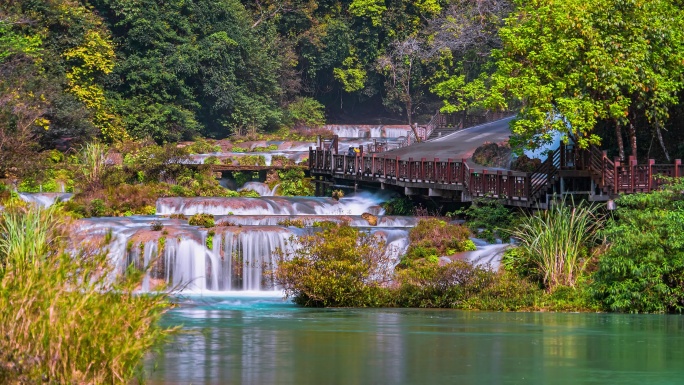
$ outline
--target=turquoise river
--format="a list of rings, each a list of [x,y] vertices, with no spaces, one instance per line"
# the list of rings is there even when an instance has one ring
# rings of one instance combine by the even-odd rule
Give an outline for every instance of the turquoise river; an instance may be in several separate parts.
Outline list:
[[[584,314],[564,313],[509,313],[411,309],[308,309],[295,306],[275,294],[256,293],[218,297],[187,296],[165,319],[165,325],[182,325],[182,331],[153,358],[148,359],[146,367],[150,384],[501,384],[684,384],[684,317],[673,315]]]

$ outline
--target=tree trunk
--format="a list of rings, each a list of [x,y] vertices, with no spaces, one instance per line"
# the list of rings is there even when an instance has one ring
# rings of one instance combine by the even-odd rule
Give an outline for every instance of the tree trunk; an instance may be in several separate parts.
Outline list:
[[[670,162],[670,157],[665,145],[660,128],[660,124],[656,122],[656,133],[660,144],[662,148],[667,161]]]
[[[618,145],[619,155],[620,161],[624,163],[625,157],[624,144],[623,140],[621,127],[617,120],[615,120],[615,132]]]
[[[631,155],[636,159],[638,159],[637,156],[637,143],[636,130],[634,125],[631,119],[630,118],[629,125],[628,134],[630,142],[631,151]]]
[[[421,139],[418,134],[416,125],[413,124],[411,110],[412,112],[412,102],[410,96],[407,99],[405,106],[407,114],[407,117],[408,123],[411,128],[413,132],[415,137],[416,143],[421,142]]]

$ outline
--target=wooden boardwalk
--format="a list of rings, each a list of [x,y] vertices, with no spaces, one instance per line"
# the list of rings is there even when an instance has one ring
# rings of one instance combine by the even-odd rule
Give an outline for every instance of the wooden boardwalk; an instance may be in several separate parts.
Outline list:
[[[415,144],[398,150],[370,153],[354,156],[338,153],[334,145],[324,143],[309,150],[309,171],[317,183],[317,191],[322,196],[326,187],[342,185],[354,186],[367,185],[383,188],[403,189],[405,195],[421,195],[465,202],[477,197],[499,199],[508,205],[527,207],[547,207],[550,196],[568,194],[581,195],[592,201],[607,201],[623,193],[647,192],[658,188],[664,181],[663,177],[679,177],[684,175],[684,168],[678,159],[672,164],[656,164],[652,159],[646,164],[638,164],[632,156],[626,163],[608,159],[605,152],[593,147],[582,149],[561,144],[559,148],[552,152],[537,170],[528,173],[480,166],[467,158],[484,139],[500,136],[502,122],[507,126],[507,119],[454,134],[456,139],[446,137],[441,140]],[[487,125],[494,134],[488,134]]]

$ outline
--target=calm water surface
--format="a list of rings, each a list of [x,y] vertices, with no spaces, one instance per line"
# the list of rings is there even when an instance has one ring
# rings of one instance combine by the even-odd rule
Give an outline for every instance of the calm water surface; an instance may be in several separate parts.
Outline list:
[[[494,384],[684,384],[684,316],[589,314],[505,313],[402,309],[307,309],[299,308],[274,296],[202,297],[195,296],[184,299],[181,306],[170,313],[165,321],[167,325],[184,325],[181,333],[147,364],[151,384]]]

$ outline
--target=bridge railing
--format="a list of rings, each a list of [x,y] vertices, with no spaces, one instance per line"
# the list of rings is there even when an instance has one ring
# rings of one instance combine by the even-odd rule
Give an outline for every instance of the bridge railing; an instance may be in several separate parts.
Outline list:
[[[545,162],[533,173],[476,168],[467,163],[465,159],[458,160],[450,159],[445,160],[424,158],[417,160],[410,158],[406,160],[374,153],[355,155],[338,154],[332,149],[324,148],[310,149],[309,158],[309,167],[311,172],[352,179],[382,182],[391,184],[412,183],[421,183],[424,187],[449,188],[466,191],[471,197],[489,197],[502,199],[527,201],[531,204],[540,198],[553,183],[557,182],[556,177],[560,171],[569,169],[589,171],[588,175],[595,181],[600,188],[606,188],[614,194],[623,193],[650,192],[666,183],[666,178],[684,177],[684,166],[679,159],[672,164],[655,164],[654,159],[645,164],[638,164],[632,156],[626,165],[617,160],[613,162],[609,160],[604,152],[594,149],[568,151],[569,146],[560,148],[550,153]]]
[[[433,185],[436,187],[455,186],[459,189],[466,189],[471,196],[487,196],[506,199],[525,200],[529,194],[529,174],[520,172],[499,170],[484,170],[474,169],[464,160],[455,160],[425,159],[415,160],[411,158],[407,160],[382,156],[376,154],[358,155],[337,154],[324,149],[310,149],[310,170],[315,173],[354,179],[382,180],[393,184],[400,182],[407,182],[420,183],[427,186]]]

